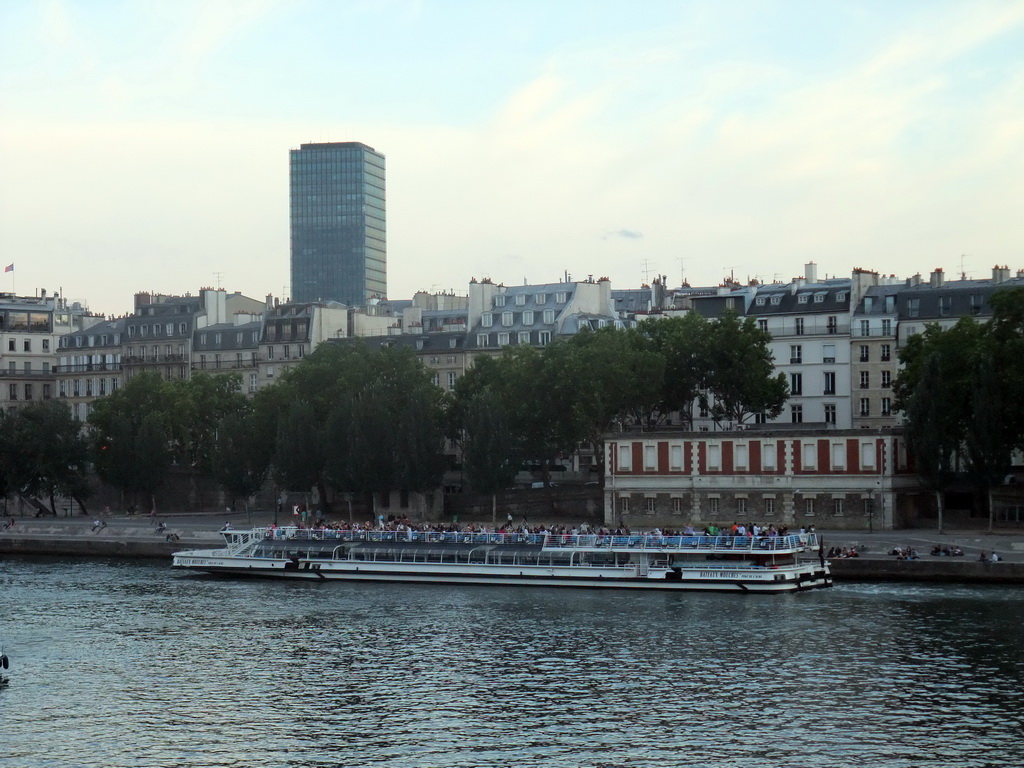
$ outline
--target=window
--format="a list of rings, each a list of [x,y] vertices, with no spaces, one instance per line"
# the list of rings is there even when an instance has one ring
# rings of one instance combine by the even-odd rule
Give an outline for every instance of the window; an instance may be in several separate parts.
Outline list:
[[[517,340],[519,344],[530,344],[530,331],[519,331]]]
[[[860,335],[866,337],[870,336],[870,324],[869,320],[860,320]]]
[[[860,345],[859,350],[860,355],[858,360],[861,362],[868,362],[870,358],[869,353],[869,349],[868,345]]]
[[[683,499],[679,497],[674,497],[671,499],[672,511],[675,514],[681,514],[683,510]]]
[[[806,294],[799,294],[797,299],[799,304],[807,304],[809,295],[805,293]]]
[[[717,515],[719,512],[719,501],[720,501],[718,497],[710,497],[709,500],[709,510],[712,515]]]
[[[200,369],[205,369],[206,367],[206,355],[200,355],[199,358],[199,365]]]
[[[915,317],[915,318],[919,316],[919,298],[913,298],[907,300],[907,313],[908,317]]]
[[[881,361],[886,362],[891,360],[891,345],[887,344],[883,344],[880,348],[880,357]]]
[[[796,404],[790,406],[791,416],[791,423],[802,423],[803,419],[803,409],[802,405]]]
[[[707,446],[707,462],[709,470],[719,470],[721,467],[721,446],[712,444]]]
[[[249,386],[248,388],[250,393],[256,393],[258,386],[258,375],[252,372],[249,376]]]
[[[435,371],[431,377],[432,385],[440,387],[440,374]]]
[[[865,389],[870,387],[870,373],[867,371],[861,371],[859,374],[860,388]]]
[[[939,314],[942,316],[948,316],[951,311],[951,296],[941,296],[939,302]]]
[[[683,468],[683,447],[680,445],[671,445],[670,450],[670,470],[675,471],[681,471]]]
[[[881,322],[881,334],[884,336],[888,336],[892,335],[892,321],[889,319],[883,319]]]
[[[828,395],[834,395],[836,392],[836,376],[835,372],[829,371],[824,373],[824,389],[823,394]]]
[[[543,323],[548,324],[554,323],[555,317],[555,310],[548,309],[543,311]]]
[[[825,298],[826,294],[821,292],[814,294],[814,303],[823,303]]]
[[[835,404],[824,404],[824,421],[828,424],[836,424],[837,412]]]
[[[527,325],[532,325],[534,322],[534,314],[533,310],[525,310],[522,314],[522,324]]]
[[[9,386],[9,400],[13,401],[18,399],[17,384],[11,383]]]
[[[535,303],[539,305],[545,304],[547,299],[547,293],[539,293],[535,295]]]
[[[762,306],[766,303],[766,298],[762,296],[760,296],[756,298],[755,303],[757,306]]]
[[[795,319],[795,335],[804,335],[804,318],[799,317]]]
[[[774,305],[780,305],[781,303],[782,296],[780,295],[776,295],[771,297],[771,304]]]
[[[644,445],[644,470],[657,470],[657,449],[655,445]]]
[[[567,292],[561,291],[556,293],[555,299],[556,303],[561,304],[566,303],[567,299]]]
[[[838,325],[836,316],[829,316],[827,319],[827,333],[834,336],[838,331]]]
[[[891,377],[891,371],[886,370],[881,372],[881,388],[889,388],[892,386]]]
[[[814,516],[815,512],[814,503],[814,498],[808,498],[804,500],[804,512],[805,516],[810,517]]]
[[[497,334],[498,342],[498,346],[504,347],[510,345],[510,334],[507,332],[500,332]]]
[[[881,415],[886,416],[892,416],[891,399],[887,397],[883,397],[881,400]]]
[[[792,373],[790,376],[790,395],[802,395],[802,373]]]
[[[743,497],[736,498],[737,508],[737,513],[742,516],[746,515],[748,510],[747,503],[747,498]]]
[[[27,338],[24,342],[23,348],[24,352],[31,352],[31,340]]]
[[[482,314],[481,319],[481,323],[482,327],[489,328],[493,326],[493,317],[492,313],[487,312]]]
[[[973,293],[970,297],[970,310],[971,314],[975,315],[980,314],[982,307],[982,300],[981,296]]]
[[[773,515],[775,511],[775,498],[764,498],[764,512],[766,516]]]
[[[865,417],[870,416],[870,398],[860,398],[860,416]]]
[[[768,320],[760,317],[757,321],[758,329],[763,332],[768,332]]]
[[[458,376],[457,372],[452,371],[448,373],[447,377],[448,381],[447,384],[447,388],[450,390],[454,389]]]
[[[9,351],[14,352],[16,351],[16,342],[13,338],[8,340],[8,347]]]
[[[513,325],[513,312],[503,312],[501,317],[502,327],[509,327]]]
[[[627,497],[623,497],[618,501],[620,502],[619,507],[621,514],[628,514],[630,511],[630,499]]]
[[[632,462],[632,448],[630,444],[619,445],[618,450],[619,455],[618,464],[620,470],[629,471],[631,470]]]
[[[482,347],[486,347],[489,342],[489,334],[477,334],[477,346]]]
[[[271,360],[275,359],[275,349],[273,345],[269,345],[267,349],[267,360]]]
[[[545,346],[549,344],[551,340],[551,331],[540,331],[538,334],[538,344],[541,346]]]
[[[772,443],[764,443],[762,447],[762,467],[766,470],[774,470],[776,466],[776,444]]]
[[[836,344],[823,344],[823,355],[822,362],[828,364],[835,363],[836,355]]]
[[[495,296],[495,307],[504,307],[506,304],[506,296],[502,294],[498,294],[500,295]]]
[[[836,516],[843,516],[843,505],[844,500],[840,498],[835,498],[837,499],[833,499],[833,514]]]
[[[290,359],[291,355],[291,350],[289,345],[283,345],[283,359]]]
[[[790,345],[790,364],[797,364],[802,363],[802,345]]]
[[[515,295],[515,302],[516,306],[524,306],[526,302],[526,294],[520,293]]]

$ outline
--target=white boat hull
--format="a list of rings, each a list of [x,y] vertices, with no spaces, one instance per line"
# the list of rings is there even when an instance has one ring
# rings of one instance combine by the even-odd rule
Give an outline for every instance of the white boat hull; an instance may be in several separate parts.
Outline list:
[[[641,566],[621,568],[486,565],[477,567],[452,564],[417,564],[413,569],[406,563],[392,563],[290,559],[264,559],[226,556],[220,551],[195,551],[175,554],[174,567],[211,573],[238,576],[318,580],[337,580],[377,582],[566,587],[582,588],[783,593],[831,586],[831,579],[827,567],[814,563],[805,563],[783,568],[763,568],[661,567],[644,570]]]

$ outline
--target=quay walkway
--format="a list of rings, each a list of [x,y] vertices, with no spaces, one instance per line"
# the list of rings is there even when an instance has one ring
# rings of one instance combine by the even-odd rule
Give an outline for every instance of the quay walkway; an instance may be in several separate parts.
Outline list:
[[[1024,531],[995,532],[950,531],[940,535],[936,531],[913,529],[881,532],[817,531],[826,552],[833,547],[856,547],[863,550],[857,558],[830,558],[834,581],[939,581],[951,583],[1024,583]],[[15,555],[40,555],[70,557],[167,558],[184,549],[217,547],[224,541],[219,531],[228,521],[236,531],[272,524],[273,514],[254,512],[251,516],[241,513],[152,516],[146,515],[103,517],[98,528],[94,517],[15,517],[13,526],[4,528],[10,518],[0,520],[0,557]],[[929,554],[936,543],[941,546],[956,545],[963,550],[964,556],[933,556]],[[891,554],[896,547],[916,549],[916,560],[901,560]],[[998,552],[999,562],[980,562],[980,554]],[[161,521],[166,528],[157,531]]]

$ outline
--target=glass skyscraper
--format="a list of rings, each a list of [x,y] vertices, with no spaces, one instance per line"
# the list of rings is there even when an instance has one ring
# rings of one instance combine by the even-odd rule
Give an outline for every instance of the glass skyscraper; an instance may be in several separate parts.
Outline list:
[[[294,302],[335,301],[352,306],[362,306],[369,298],[386,296],[385,162],[384,155],[359,142],[301,144],[299,150],[290,150],[291,290]]]

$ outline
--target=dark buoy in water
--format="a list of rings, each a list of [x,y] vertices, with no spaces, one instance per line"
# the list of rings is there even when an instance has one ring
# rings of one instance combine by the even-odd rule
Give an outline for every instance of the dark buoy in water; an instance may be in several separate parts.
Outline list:
[[[7,654],[2,654],[4,655],[0,655],[0,666],[4,669],[9,669],[9,660]]]

